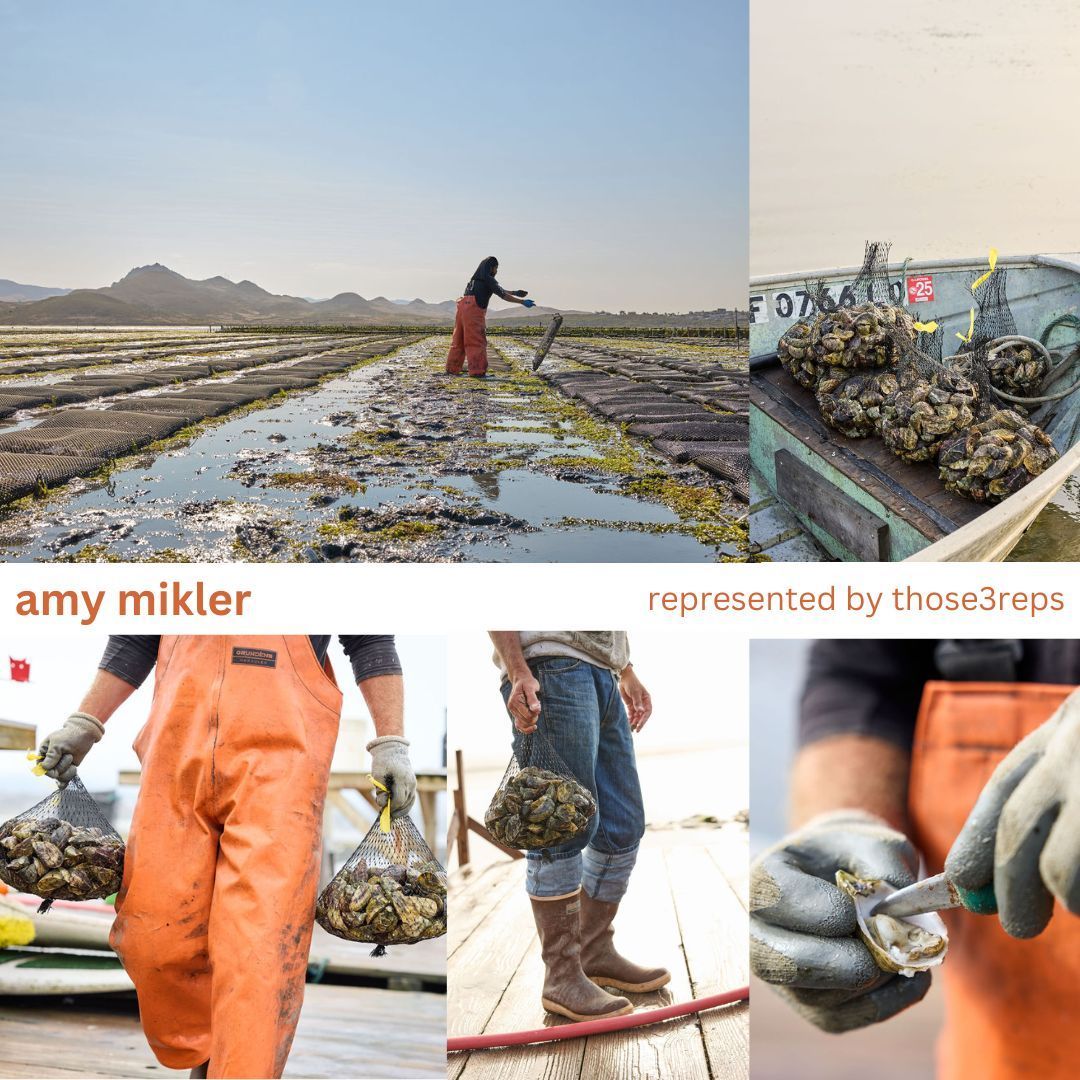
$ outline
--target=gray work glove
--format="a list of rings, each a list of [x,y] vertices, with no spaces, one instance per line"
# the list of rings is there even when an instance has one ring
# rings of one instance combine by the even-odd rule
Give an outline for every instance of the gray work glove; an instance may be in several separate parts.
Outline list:
[[[1055,896],[1072,914],[1080,914],[1080,690],[1069,696],[1053,716],[1019,743],[994,770],[945,860],[946,877],[964,889],[981,888],[993,883],[1001,926],[1014,938],[1030,938],[1042,932],[1051,919]]]
[[[48,735],[39,747],[39,763],[45,774],[58,781],[63,788],[75,777],[78,767],[94,744],[98,742],[104,733],[102,722],[89,714],[77,712],[71,715],[61,728]]]
[[[366,748],[372,757],[371,775],[389,789],[392,818],[407,814],[415,801],[416,779],[408,754],[409,741],[402,736],[381,736],[369,742]],[[380,808],[386,805],[387,793],[376,789],[375,797]]]
[[[758,857],[751,867],[750,957],[753,973],[773,986],[799,1014],[826,1032],[840,1033],[885,1020],[923,999],[930,986],[930,974],[923,971],[909,978],[881,971],[857,933],[856,911],[852,899],[835,885],[835,872],[841,868],[863,878],[884,880],[899,888],[915,882],[919,859],[908,839],[874,815],[854,809],[821,815]]]

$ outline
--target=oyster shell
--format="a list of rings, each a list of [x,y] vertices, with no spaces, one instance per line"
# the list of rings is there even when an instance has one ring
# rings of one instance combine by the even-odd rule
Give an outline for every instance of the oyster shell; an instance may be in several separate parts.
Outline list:
[[[948,934],[944,922],[936,912],[902,918],[871,914],[875,906],[898,890],[886,881],[861,878],[839,869],[836,874],[836,884],[851,897],[855,905],[859,934],[880,969],[908,977],[941,964],[947,952]]]

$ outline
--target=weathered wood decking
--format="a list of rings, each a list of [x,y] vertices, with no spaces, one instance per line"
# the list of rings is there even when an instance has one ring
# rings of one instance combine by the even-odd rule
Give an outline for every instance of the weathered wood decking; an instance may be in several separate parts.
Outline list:
[[[719,832],[701,830],[663,846],[654,835],[648,836],[616,926],[616,943],[644,963],[665,963],[672,971],[672,982],[660,992],[630,996],[639,1010],[680,1002],[744,985],[748,982],[747,847],[745,829],[729,826]],[[544,969],[523,882],[525,862],[505,860],[473,873],[459,870],[452,876],[449,935],[449,1027],[451,1036],[532,1029],[565,1021],[545,1012],[539,999]],[[743,1003],[667,1023],[621,1032],[534,1046],[450,1055],[448,1080],[503,1080],[524,1076],[568,1080],[580,1077],[691,1078],[745,1080],[749,1072],[749,1005]]]
[[[284,1077],[359,1078],[386,1080],[393,1078],[441,1078],[444,1072],[446,999],[443,995],[317,984],[308,986],[298,1032]],[[115,1078],[188,1075],[159,1066],[143,1037],[133,1000],[122,1002],[99,997],[62,1004],[60,999],[0,999],[0,1078]]]
[[[446,939],[390,948],[384,958],[370,958],[370,947],[342,941],[315,927],[310,956],[312,964],[325,970],[327,978],[349,977],[377,984],[364,986],[308,984],[297,1038],[285,1077],[380,1079],[443,1077],[445,1065],[446,1011]],[[0,998],[0,1078],[181,1076],[157,1064],[141,1031],[134,994],[85,996],[66,1000],[59,997]]]

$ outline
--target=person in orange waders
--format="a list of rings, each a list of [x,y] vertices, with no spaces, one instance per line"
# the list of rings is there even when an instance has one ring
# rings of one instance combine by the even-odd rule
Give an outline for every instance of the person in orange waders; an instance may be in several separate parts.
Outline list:
[[[999,913],[985,916],[960,909],[944,912],[950,945],[940,970],[944,986],[945,1023],[937,1048],[937,1075],[945,1080],[1076,1077],[1080,1065],[1080,899],[1080,648],[1080,641],[995,641],[916,641],[818,642],[812,650],[800,715],[801,747],[792,773],[791,804],[797,830],[754,860],[751,878],[751,962],[756,974],[776,987],[798,1013],[827,1032],[845,1032],[888,1019],[924,998],[930,984],[929,971],[906,977],[880,971],[856,933],[853,903],[834,884],[837,868],[902,887],[937,872],[965,890],[994,886]]]
[[[343,699],[327,657],[330,636],[204,636],[110,637],[99,671],[78,712],[41,744],[42,767],[62,784],[69,781],[113,713],[157,665],[151,714],[133,744],[142,765],[141,787],[132,822],[111,942],[136,986],[144,1032],[157,1059],[170,1069],[189,1069],[194,1077],[277,1078],[283,1073],[301,1010],[320,869],[322,812]],[[369,745],[372,775],[389,789],[393,815],[407,813],[415,797],[415,780],[403,734],[403,686],[392,636],[342,636],[378,736]]]
[[[506,291],[495,280],[499,265],[496,257],[490,255],[480,263],[466,287],[463,296],[457,300],[453,337],[446,363],[446,373],[459,375],[467,358],[469,376],[485,377],[487,369],[486,313],[490,297],[494,294],[509,302],[519,303],[528,308],[534,306],[534,301],[527,299],[527,290]]]

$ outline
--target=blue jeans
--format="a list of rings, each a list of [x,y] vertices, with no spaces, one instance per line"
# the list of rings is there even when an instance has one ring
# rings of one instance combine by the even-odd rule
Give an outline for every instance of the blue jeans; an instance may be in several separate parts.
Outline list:
[[[616,903],[624,897],[646,824],[631,732],[615,676],[608,670],[574,658],[550,657],[529,663],[539,683],[540,717],[537,730],[547,738],[577,780],[593,793],[598,807],[585,833],[543,852],[528,851],[527,893],[539,897],[561,896],[583,887],[593,899]],[[523,737],[512,727],[515,753]],[[509,700],[510,683],[502,683],[504,702]]]

